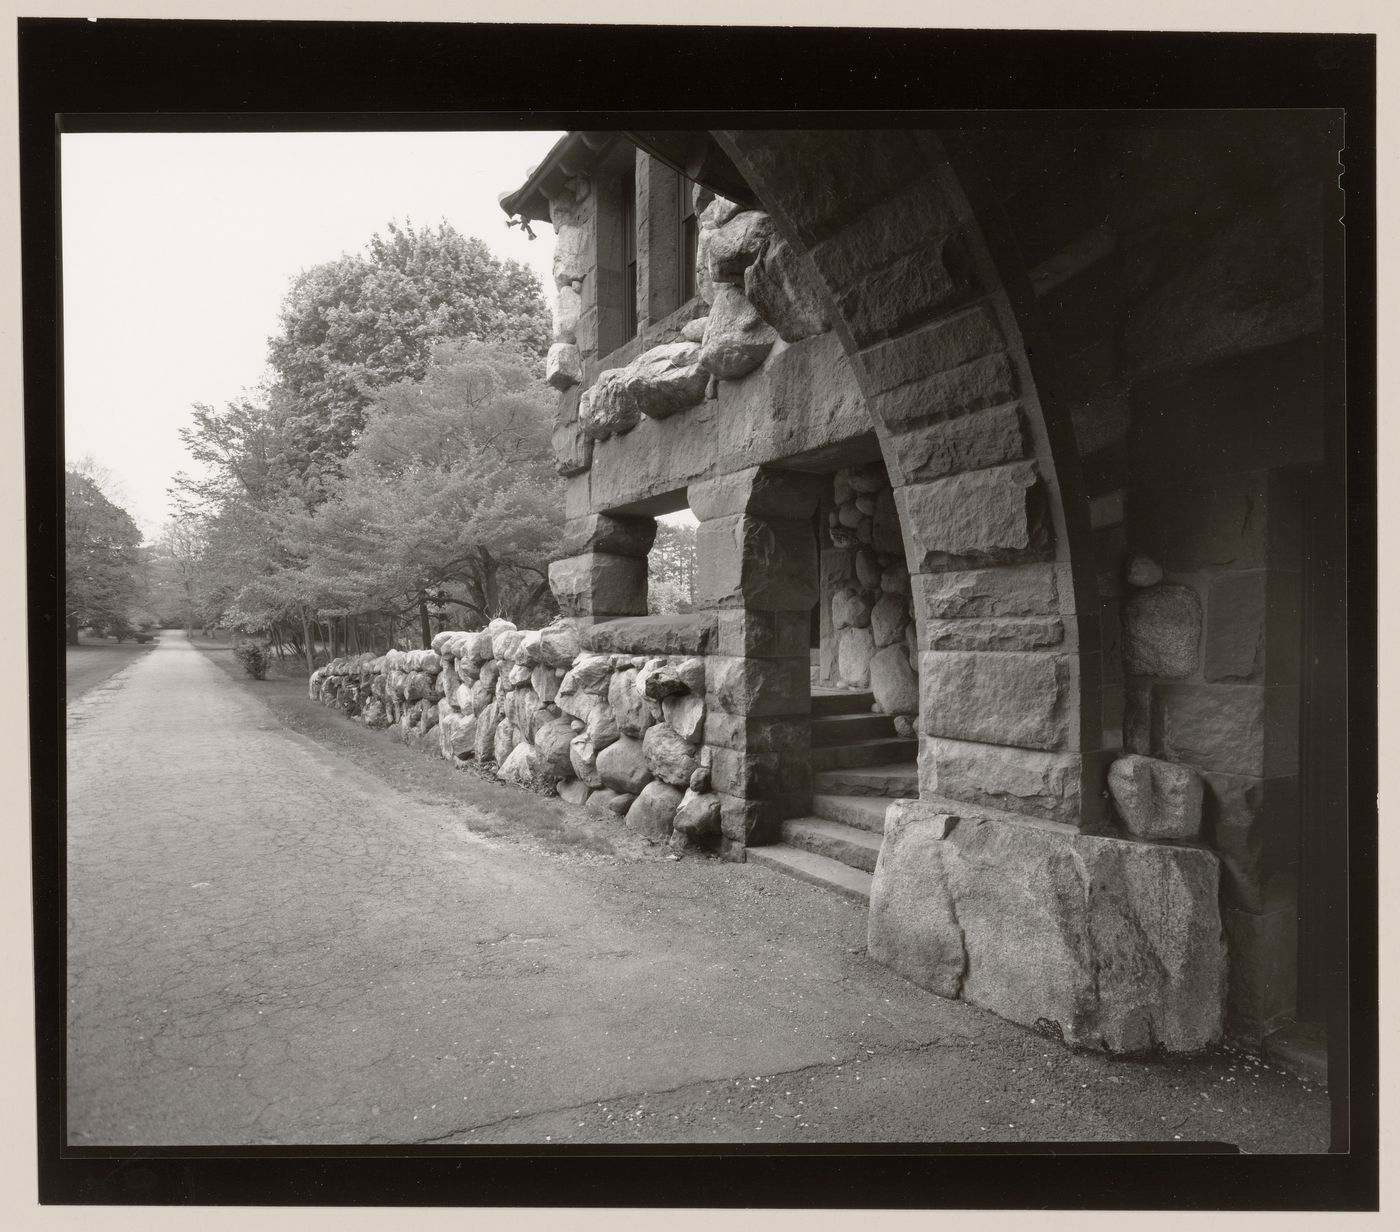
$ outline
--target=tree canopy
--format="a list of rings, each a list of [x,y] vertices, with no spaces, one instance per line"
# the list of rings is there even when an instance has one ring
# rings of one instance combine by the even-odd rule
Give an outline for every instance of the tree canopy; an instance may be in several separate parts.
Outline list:
[[[363,255],[348,256],[304,270],[294,281],[282,305],[279,333],[270,340],[269,358],[283,410],[283,461],[296,472],[333,472],[351,450],[376,391],[399,382],[423,379],[433,347],[446,339],[499,343],[526,356],[542,357],[549,346],[550,327],[538,277],[524,265],[494,257],[481,240],[462,236],[444,221],[436,228],[388,225],[387,234],[372,236]]]
[[[334,650],[380,647],[409,629],[426,640],[433,620],[476,625],[502,613],[521,621],[553,611],[546,566],[556,552],[563,512],[549,444],[553,400],[541,377],[549,336],[548,315],[535,274],[443,224],[426,230],[393,226],[371,239],[364,253],[314,267],[295,278],[283,304],[279,333],[270,341],[266,384],[220,409],[198,404],[183,438],[201,473],[176,477],[183,531],[168,531],[155,555],[164,595],[190,619],[285,637],[307,654],[318,637]]]
[[[106,497],[94,479],[73,466],[65,470],[65,596],[67,641],[76,645],[80,628],[91,626],[124,630],[130,622],[136,603],[142,598],[144,561],[140,550],[142,535],[130,515]]]

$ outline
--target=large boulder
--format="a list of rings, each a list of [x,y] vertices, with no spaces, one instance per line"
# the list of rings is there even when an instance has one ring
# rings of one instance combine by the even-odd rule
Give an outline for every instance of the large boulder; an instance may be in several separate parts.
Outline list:
[[[617,740],[621,734],[613,709],[607,701],[601,701],[590,713],[585,723],[585,736],[596,750],[602,750]]]
[[[893,715],[916,715],[919,709],[919,681],[912,669],[903,643],[885,647],[874,654],[869,663],[869,686],[875,702],[881,712]]]
[[[593,787],[589,796],[585,807],[589,813],[606,820],[612,820],[615,814],[611,806],[613,801],[617,799],[619,794],[607,788]]]
[[[643,667],[637,678],[636,686],[647,699],[659,702],[667,697],[686,692],[689,686],[680,676],[675,666],[665,662],[660,662]]]
[[[500,662],[502,666],[513,664],[515,654],[526,636],[525,631],[512,628],[499,630],[492,637],[492,657]]]
[[[636,686],[638,673],[634,668],[616,672],[612,677],[608,691],[608,702],[614,714],[618,728],[625,735],[639,740],[652,724],[653,720],[645,699]]]
[[[596,765],[596,750],[585,735],[579,734],[571,739],[569,749],[571,767],[575,776],[592,788],[602,787],[602,780]]]
[[[571,667],[580,650],[578,633],[572,625],[561,624],[550,626],[540,631],[540,652],[544,663],[551,667]]]
[[[499,706],[491,701],[478,714],[475,734],[474,754],[478,762],[493,759],[494,755],[496,729],[499,722]]]
[[[474,751],[477,720],[475,716],[452,713],[443,717],[439,724],[440,748],[445,759],[452,760],[461,760],[472,755]]]
[[[871,888],[867,949],[871,957],[933,992],[965,1000],[1074,1046],[1123,1054],[1198,1051],[1219,1042],[1223,1026],[1227,958],[1218,899],[1218,858],[1202,848],[1143,843],[973,815],[955,818],[919,801],[897,801],[887,812],[882,847]]]
[[[911,617],[908,597],[893,593],[883,595],[870,611],[870,626],[876,647],[887,647],[903,641],[905,628]]]
[[[556,791],[559,797],[568,803],[581,806],[587,802],[592,790],[589,785],[576,778],[569,778],[556,783]]]
[[[533,689],[528,686],[512,690],[507,696],[504,705],[504,714],[523,732],[529,732],[536,726],[535,717],[543,708],[543,704]]]
[[[611,661],[604,655],[582,655],[565,675],[555,697],[555,704],[565,713],[585,721],[608,693],[612,675]]]
[[[576,344],[565,342],[555,342],[549,349],[546,360],[546,382],[557,390],[564,391],[579,383],[582,379],[583,369],[580,351]]]
[[[606,655],[589,654],[578,657],[572,668],[567,672],[560,685],[560,693],[585,692],[600,696],[607,693],[611,675],[613,670],[610,658]]]
[[[661,703],[664,720],[686,743],[697,744],[701,740],[706,711],[703,695],[689,692],[664,698]]]
[[[829,329],[824,308],[818,295],[795,253],[785,241],[776,238],[769,241],[758,258],[745,268],[743,285],[746,297],[762,317],[784,341],[791,344]],[[710,256],[714,256],[713,244]]]
[[[626,369],[609,369],[600,373],[594,384],[584,391],[579,403],[579,424],[585,436],[594,440],[605,440],[614,435],[622,435],[632,430],[640,420],[642,411],[626,379]]]
[[[771,218],[761,211],[748,210],[735,214],[721,225],[716,226],[709,237],[707,253],[710,276],[714,284],[728,283],[744,286],[745,271],[757,260],[775,233]]]
[[[1108,774],[1108,787],[1118,815],[1130,833],[1146,839],[1192,840],[1199,836],[1202,822],[1203,783],[1199,774],[1191,767],[1131,753],[1114,761]]]
[[[469,635],[467,654],[469,658],[478,663],[483,663],[493,657],[493,649],[494,635],[489,629],[476,632]]]
[[[574,773],[570,754],[573,735],[572,729],[567,719],[554,719],[544,723],[535,734],[534,744],[539,756],[538,771],[540,775],[558,779],[573,777]]]
[[[700,347],[694,343],[682,341],[657,346],[643,353],[624,370],[624,377],[632,397],[641,413],[657,419],[667,418],[703,401],[710,375],[699,363]]]
[[[692,843],[702,843],[717,837],[720,832],[720,803],[718,795],[712,792],[699,792],[689,788],[684,794],[677,808],[673,822],[675,831],[681,833]]]
[[[557,695],[561,680],[555,669],[541,662],[530,670],[530,686],[545,704],[552,703]]]
[[[650,782],[642,788],[627,811],[625,825],[650,842],[663,842],[670,836],[675,816],[682,799],[682,793],[677,788],[663,782]]]
[[[537,631],[524,631],[513,657],[513,662],[518,665],[532,668],[542,662],[541,651],[541,634]]]
[[[841,680],[848,685],[864,688],[870,685],[870,664],[875,652],[874,639],[869,628],[853,628],[845,628],[841,633],[838,648],[838,670]]]
[[[697,221],[701,230],[713,230],[723,226],[736,215],[743,211],[743,206],[725,197],[716,194],[696,183],[693,192],[693,204],[698,211]]]
[[[618,793],[637,794],[653,777],[644,752],[642,741],[628,736],[623,736],[596,755],[596,768],[603,785]]]
[[[873,609],[871,597],[868,593],[852,588],[846,588],[836,592],[831,600],[832,625],[839,630],[849,628],[862,628],[869,625]]]
[[[706,370],[723,379],[737,379],[750,373],[765,361],[776,339],[776,335],[737,288],[726,285],[716,285],[714,302],[709,316],[699,359]]]
[[[679,788],[687,787],[692,773],[698,768],[697,750],[666,723],[660,723],[648,728],[642,742],[647,767],[656,778]]]
[[[674,669],[678,678],[694,693],[703,694],[705,687],[705,662],[702,657],[693,656],[684,659],[674,665]]]
[[[536,747],[527,742],[521,742],[499,763],[497,774],[502,780],[524,787],[532,787],[540,784],[543,777],[540,757]]]
[[[492,757],[498,766],[502,766],[512,751],[524,741],[524,736],[515,723],[509,718],[504,718],[496,725],[492,753]]]

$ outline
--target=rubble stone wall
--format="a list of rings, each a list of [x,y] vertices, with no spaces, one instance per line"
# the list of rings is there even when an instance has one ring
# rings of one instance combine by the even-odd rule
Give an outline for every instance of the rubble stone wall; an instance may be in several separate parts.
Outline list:
[[[310,696],[373,728],[393,728],[407,742],[429,745],[454,765],[474,761],[507,782],[552,793],[597,812],[614,815],[649,841],[729,851],[721,833],[720,799],[711,782],[717,751],[706,742],[706,650],[713,639],[713,619],[660,618],[633,628],[593,629],[591,639],[566,622],[528,632],[498,618],[480,632],[441,632],[433,640],[432,649],[343,657],[316,671],[309,680]],[[645,653],[645,647],[661,647],[669,653]]]

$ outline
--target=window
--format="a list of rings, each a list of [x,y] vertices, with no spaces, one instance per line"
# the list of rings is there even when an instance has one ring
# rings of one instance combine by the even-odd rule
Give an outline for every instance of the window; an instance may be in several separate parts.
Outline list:
[[[678,211],[679,215],[677,251],[680,263],[677,280],[679,291],[679,306],[685,304],[697,294],[696,267],[698,256],[698,223],[694,203],[694,182],[681,176],[678,188]]]
[[[620,191],[620,214],[622,233],[622,249],[624,273],[623,316],[623,339],[627,340],[636,336],[638,329],[637,301],[638,297],[636,182],[634,170],[623,176]]]

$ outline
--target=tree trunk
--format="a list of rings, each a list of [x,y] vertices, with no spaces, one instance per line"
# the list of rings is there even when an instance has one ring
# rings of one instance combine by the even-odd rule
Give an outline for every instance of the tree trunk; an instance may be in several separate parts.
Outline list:
[[[431,649],[432,635],[427,604],[425,599],[420,596],[419,605],[420,630],[423,649]]]
[[[301,612],[301,618],[306,661],[309,675],[315,671],[314,658],[313,638],[310,623],[304,607]]]
[[[66,620],[65,629],[65,641],[67,645],[80,646],[79,631],[79,620],[75,617],[71,617]]]
[[[488,550],[481,548],[480,553],[482,572],[482,594],[485,609],[488,615],[488,621],[499,615],[500,599],[497,563]]]

